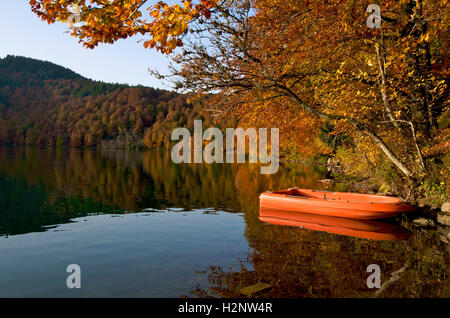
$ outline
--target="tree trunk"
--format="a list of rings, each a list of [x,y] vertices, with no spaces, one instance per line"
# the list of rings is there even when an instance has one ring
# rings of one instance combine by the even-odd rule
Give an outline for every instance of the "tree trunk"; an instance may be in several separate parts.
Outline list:
[[[381,56],[379,43],[375,43],[375,47],[381,78],[381,94],[385,109],[389,119],[396,128],[399,129],[399,125],[395,122],[395,118],[391,109],[387,94],[387,90],[386,73],[384,58],[384,53],[382,58],[382,56]]]
[[[405,166],[397,157],[395,154],[389,147],[371,128],[364,124],[352,118],[345,116],[339,115],[335,115],[327,114],[314,108],[307,104],[293,92],[289,88],[279,85],[279,88],[283,89],[288,97],[295,102],[300,105],[303,109],[316,116],[320,118],[323,118],[331,120],[341,119],[346,120],[354,126],[358,130],[364,132],[370,136],[381,149],[392,163],[405,175],[410,179],[413,179],[413,175],[412,171]]]
[[[393,162],[396,167],[404,173],[407,177],[411,179],[413,178],[413,174],[397,157],[381,138],[378,136],[371,130],[368,127],[363,131],[367,134],[375,141],[389,159]]]

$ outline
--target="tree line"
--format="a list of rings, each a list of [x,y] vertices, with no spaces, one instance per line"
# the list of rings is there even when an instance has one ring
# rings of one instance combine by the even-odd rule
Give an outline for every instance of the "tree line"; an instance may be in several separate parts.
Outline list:
[[[193,127],[193,120],[201,117],[195,107],[186,101],[186,96],[169,91],[140,86],[133,87],[121,84],[110,84],[86,79],[70,70],[51,63],[23,57],[8,56],[0,60],[0,144],[17,144],[47,146],[100,147],[131,148],[142,147],[155,148],[169,145],[171,129],[178,127]]]

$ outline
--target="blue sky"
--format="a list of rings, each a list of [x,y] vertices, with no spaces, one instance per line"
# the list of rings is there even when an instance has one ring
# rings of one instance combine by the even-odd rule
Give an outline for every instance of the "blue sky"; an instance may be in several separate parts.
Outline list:
[[[126,83],[132,85],[142,84],[140,85],[169,89],[161,81],[150,76],[147,71],[149,67],[158,69],[162,73],[166,73],[169,58],[153,50],[144,49],[141,43],[136,43],[140,38],[132,38],[119,41],[112,45],[101,45],[93,50],[83,48],[75,38],[64,32],[68,30],[66,25],[59,23],[49,25],[38,18],[31,10],[27,0],[0,0],[0,57],[4,57],[9,54],[29,57],[49,61],[67,67],[88,78],[109,82]]]

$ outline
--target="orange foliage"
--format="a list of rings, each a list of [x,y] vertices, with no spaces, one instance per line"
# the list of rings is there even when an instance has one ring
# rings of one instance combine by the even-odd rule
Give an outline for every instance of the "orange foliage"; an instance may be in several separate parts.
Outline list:
[[[71,9],[75,6],[80,9],[81,26],[71,25],[71,35],[77,37],[86,48],[94,48],[100,43],[113,43],[118,40],[137,35],[149,35],[150,39],[144,42],[144,47],[156,48],[164,53],[169,53],[182,44],[181,36],[187,31],[188,23],[202,17],[208,19],[211,15],[211,10],[216,4],[218,0],[204,0],[198,1],[186,0],[179,4],[169,5],[161,0],[152,6],[146,5],[148,0],[116,0],[112,1],[88,0],[29,0],[32,11],[49,24],[58,21],[66,22],[73,13]]]

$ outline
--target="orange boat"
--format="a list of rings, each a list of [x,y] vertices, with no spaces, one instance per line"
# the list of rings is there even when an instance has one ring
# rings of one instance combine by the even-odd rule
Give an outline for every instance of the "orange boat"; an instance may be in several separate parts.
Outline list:
[[[410,212],[414,210],[412,206],[406,203],[400,198],[385,196],[354,193],[334,192],[304,189],[291,188],[291,189],[273,192],[265,192],[260,195],[260,208],[267,208],[295,212],[306,213],[337,217],[357,219],[380,219],[393,217],[401,213]]]
[[[307,213],[290,212],[278,210],[261,208],[259,217],[260,221],[276,225],[281,225],[299,227],[311,230],[331,233],[340,235],[356,237],[377,240],[403,240],[408,238],[412,233],[398,225],[378,221],[366,220],[360,220],[311,214]]]

